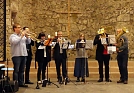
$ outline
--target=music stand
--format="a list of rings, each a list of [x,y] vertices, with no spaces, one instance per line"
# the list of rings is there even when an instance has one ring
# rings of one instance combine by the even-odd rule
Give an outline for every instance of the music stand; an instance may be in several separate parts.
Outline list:
[[[42,82],[45,83],[45,86],[43,87],[46,87],[46,84],[50,85],[52,84],[58,87],[56,88],[58,88],[60,87],[56,84],[50,81],[50,78],[48,76],[48,64],[47,66],[47,79],[46,79]],[[38,82],[37,83],[36,89],[40,89]],[[49,66],[50,68],[50,64],[49,62]]]
[[[87,67],[88,63],[87,61],[88,57],[86,51],[88,49],[92,49],[93,47],[93,41],[91,40],[86,40],[86,42],[77,42],[77,49],[79,49],[75,52],[78,52],[76,54],[76,58],[84,58],[85,62],[84,60],[85,65],[84,66],[85,70],[84,73],[85,71],[84,75],[84,79],[85,79],[84,83],[86,83],[86,79],[87,73],[85,72],[88,72],[88,67],[87,69],[88,65]],[[87,63],[87,64],[86,65],[86,63]]]
[[[15,70],[12,68],[8,68],[8,58],[7,61],[7,68],[1,68],[1,70],[6,71],[7,71],[6,82],[5,83],[2,91],[4,92],[8,92],[13,93],[15,93],[12,88],[10,83],[9,83],[8,70]],[[5,88],[7,85],[8,89],[6,91]],[[11,92],[9,90],[10,87],[11,91]]]
[[[65,50],[71,49],[75,46],[71,45],[69,44],[71,44],[71,40],[67,40],[63,43],[62,48],[63,49],[67,49]],[[68,58],[67,56],[66,63],[66,67],[67,71],[68,81],[65,80],[64,84],[67,85],[67,82],[71,82],[74,83],[76,85],[74,82],[72,82],[73,81],[69,78],[68,73]]]
[[[56,84],[50,81],[50,78],[48,76],[48,66],[49,65],[50,68],[50,63],[49,63],[47,66],[47,80],[44,81],[49,85],[53,84],[53,85],[57,86],[58,89],[60,87]]]

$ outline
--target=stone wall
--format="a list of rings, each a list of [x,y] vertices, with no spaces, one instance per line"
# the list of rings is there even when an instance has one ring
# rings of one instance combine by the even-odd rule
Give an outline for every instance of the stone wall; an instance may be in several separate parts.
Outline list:
[[[86,38],[86,39],[90,39],[93,40],[98,30],[101,26],[105,26],[107,29],[107,33],[112,34],[116,34],[115,29],[119,28],[126,27],[129,29],[129,33],[125,34],[128,36],[129,42],[129,47],[131,50],[129,54],[131,59],[132,58],[134,57],[134,45],[133,41],[134,35],[133,28],[134,30],[134,4],[133,0],[70,0],[70,3],[68,2],[69,0],[8,0],[11,2],[8,2],[7,6],[7,10],[10,10],[7,14],[7,33],[8,31],[7,39],[12,32],[11,25],[14,22],[12,21],[17,22],[21,24],[23,26],[21,27],[26,26],[30,27],[31,31],[38,34],[38,33],[43,31],[44,32],[53,36],[55,31],[63,31],[64,36],[68,36],[72,41],[74,43],[78,37],[79,33],[81,32],[85,34]],[[90,57],[90,59],[94,59],[95,55],[95,50],[95,46],[93,50],[88,50],[88,53]],[[70,55],[69,58],[70,60],[74,59],[75,55],[75,51],[69,50]],[[10,18],[12,14],[12,10],[13,11],[17,12],[15,18]],[[113,54],[112,57],[114,59],[116,58],[116,54]],[[35,52],[35,48],[33,46],[33,53]],[[7,43],[7,49],[9,49],[9,45]],[[70,14],[68,14],[68,11],[70,11]],[[9,51],[10,50],[6,51],[9,52]],[[69,9],[68,7],[69,4]],[[14,7],[13,9],[11,8]]]

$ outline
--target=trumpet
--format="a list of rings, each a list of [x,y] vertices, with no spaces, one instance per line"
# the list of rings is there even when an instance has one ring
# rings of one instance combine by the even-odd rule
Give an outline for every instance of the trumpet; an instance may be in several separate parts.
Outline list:
[[[34,41],[40,42],[40,40],[35,37],[37,37],[36,33],[31,32],[28,30],[22,30],[21,33],[22,34],[25,36],[30,38]]]

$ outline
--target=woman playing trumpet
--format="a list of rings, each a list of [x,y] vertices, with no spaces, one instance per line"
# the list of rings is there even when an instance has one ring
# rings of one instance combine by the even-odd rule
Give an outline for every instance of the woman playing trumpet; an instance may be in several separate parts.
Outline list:
[[[51,49],[51,46],[45,45],[46,41],[46,37],[44,33],[42,31],[40,34],[39,32],[38,40],[39,38],[40,42],[36,42],[36,49],[37,47],[36,52],[36,56],[35,56],[37,63],[38,61],[38,66],[37,77],[38,83],[41,83],[41,71],[42,73],[42,82],[43,80],[44,81],[46,77],[45,76],[46,67],[49,61],[50,63],[51,59],[51,51],[50,53]],[[42,87],[45,87],[47,85],[43,82]]]

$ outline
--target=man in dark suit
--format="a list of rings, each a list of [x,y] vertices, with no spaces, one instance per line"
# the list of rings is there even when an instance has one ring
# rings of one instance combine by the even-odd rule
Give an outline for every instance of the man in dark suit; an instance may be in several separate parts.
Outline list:
[[[67,75],[66,62],[67,56],[66,49],[62,49],[63,43],[64,41],[62,36],[62,32],[60,30],[58,33],[58,37],[53,41],[56,42],[56,43],[53,49],[54,49],[53,52],[53,57],[55,61],[57,74],[57,78],[59,83],[61,84],[62,82],[62,77],[63,75],[63,79],[64,77],[65,81],[67,81]],[[62,66],[62,75],[61,77],[60,68],[61,64]]]
[[[25,84],[32,84],[34,83],[30,81],[29,77],[30,69],[32,58],[32,53],[31,46],[34,46],[34,41],[32,39],[30,44],[26,44],[27,52],[28,54],[26,63],[25,74]],[[29,31],[29,28],[27,27],[23,27],[23,30]]]
[[[107,36],[108,38],[108,34],[106,34],[104,29],[102,28],[98,31],[98,35],[96,35],[96,36],[93,43],[95,45],[97,45],[96,54],[96,60],[98,61],[99,67],[99,78],[98,82],[103,82],[103,62],[105,66],[105,81],[107,82],[111,82],[111,80],[109,78],[109,66],[110,54],[107,53],[108,40]],[[106,43],[105,45],[101,43],[101,38],[104,38],[102,37],[106,38],[107,45]]]

